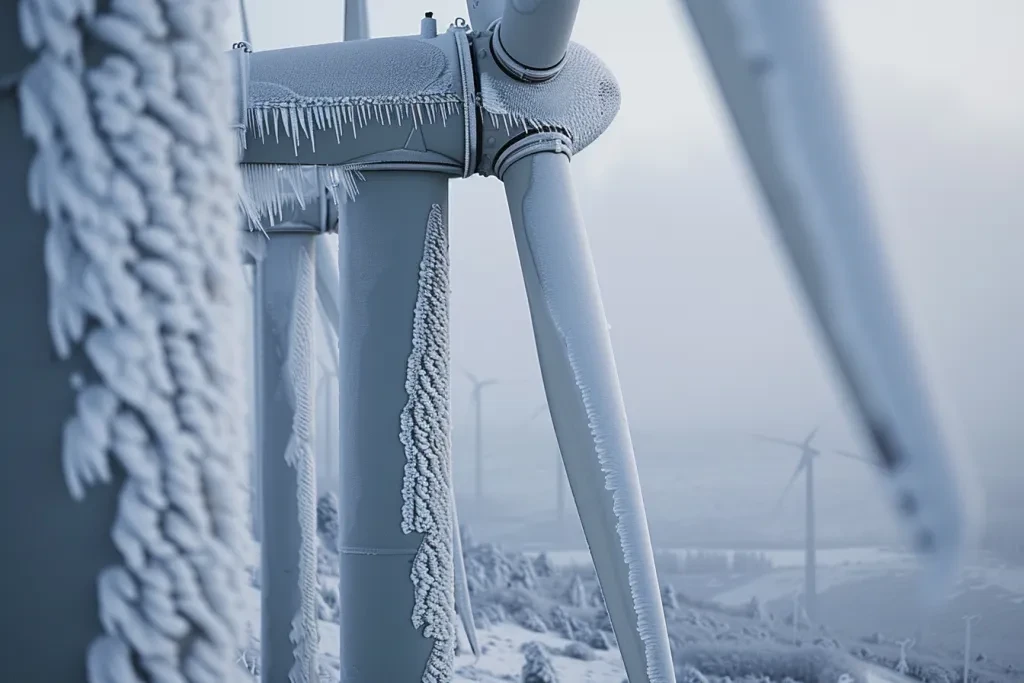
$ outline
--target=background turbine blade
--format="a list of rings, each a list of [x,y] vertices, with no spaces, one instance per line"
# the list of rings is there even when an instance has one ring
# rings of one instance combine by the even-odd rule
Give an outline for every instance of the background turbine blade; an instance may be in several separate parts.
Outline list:
[[[369,39],[369,31],[368,14],[366,0],[343,0],[344,4],[344,24],[343,41]]]
[[[525,3],[514,0],[506,0],[498,32],[501,45],[509,56],[519,64],[534,69],[550,68],[560,63],[566,52],[581,0],[541,0]]]
[[[967,473],[953,457],[900,314],[848,133],[822,8],[815,0],[790,0],[784,3],[724,2],[717,0],[684,0],[789,257],[886,474],[892,501],[927,567],[924,584],[928,601],[941,600],[957,574],[965,548],[973,539],[978,511],[963,487]]]
[[[816,426],[806,437],[803,443],[803,447],[810,448],[810,445],[816,435],[820,429],[820,426]]]
[[[756,433],[752,433],[751,436],[755,439],[771,443],[792,447],[798,449],[804,449],[804,444],[797,441]]]
[[[545,151],[514,162],[503,176],[524,278],[544,385],[556,436],[629,680],[635,683],[668,683],[674,681],[668,638],[643,501],[628,426],[605,317],[586,234],[571,183],[568,157]]]
[[[799,461],[796,467],[787,483],[784,487],[776,504],[775,508],[775,512],[778,512],[781,508],[785,499],[802,472],[806,469],[807,463],[807,456],[803,456]]]

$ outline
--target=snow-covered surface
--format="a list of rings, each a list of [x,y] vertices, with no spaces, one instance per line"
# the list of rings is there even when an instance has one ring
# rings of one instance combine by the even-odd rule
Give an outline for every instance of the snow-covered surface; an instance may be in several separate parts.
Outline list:
[[[520,650],[525,643],[536,642],[556,650],[563,648],[571,642],[552,634],[538,634],[513,624],[505,623],[478,630],[483,656],[478,659],[471,654],[460,654],[455,657],[454,664],[455,673],[451,683],[506,683],[519,680],[524,658]],[[617,650],[597,651],[592,661],[584,661],[562,656],[551,656],[554,668],[564,683],[622,683],[625,674]],[[319,621],[321,666],[336,668],[340,652],[340,632],[337,624]],[[247,614],[251,633],[258,634],[260,630],[260,594],[258,589],[249,587],[247,594]],[[258,642],[257,634],[253,639]]]

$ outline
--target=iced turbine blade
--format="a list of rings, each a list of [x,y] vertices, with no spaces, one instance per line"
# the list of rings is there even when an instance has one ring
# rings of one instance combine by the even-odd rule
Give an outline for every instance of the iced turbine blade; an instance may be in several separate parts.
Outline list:
[[[451,498],[454,572],[455,608],[462,623],[473,654],[479,658],[481,653],[474,620],[463,551],[460,526],[457,512],[454,489]]]
[[[515,62],[529,69],[541,70],[553,67],[561,62],[566,53],[580,2],[576,0],[506,0],[497,36],[502,48]]]
[[[344,27],[343,40],[346,41],[368,39],[369,35],[368,14],[366,0],[343,0],[344,4]]]
[[[821,7],[813,0],[766,3],[731,0],[684,0],[789,256],[890,482],[892,498],[929,570],[928,597],[938,598],[955,575],[965,547],[971,539],[976,512],[964,486],[966,473],[951,453],[896,302],[896,298],[850,141]]]
[[[629,679],[634,683],[674,683],[667,632],[641,491],[606,320],[586,234],[571,183],[568,157],[543,151],[513,162],[503,177],[528,297],[545,390],[558,443]]]
[[[488,28],[493,22],[501,17],[504,5],[503,0],[467,0],[467,8],[469,16],[470,27],[475,31],[482,31]]]

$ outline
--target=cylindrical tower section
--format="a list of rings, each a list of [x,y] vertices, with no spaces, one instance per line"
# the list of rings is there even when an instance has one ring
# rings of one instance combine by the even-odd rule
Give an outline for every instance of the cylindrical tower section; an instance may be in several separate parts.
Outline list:
[[[451,529],[448,328],[448,267],[447,256],[448,176],[438,174],[399,171],[366,173],[357,198],[344,206],[339,256],[342,299],[340,322],[340,523],[341,683],[373,681],[448,681],[454,648],[454,582]]]

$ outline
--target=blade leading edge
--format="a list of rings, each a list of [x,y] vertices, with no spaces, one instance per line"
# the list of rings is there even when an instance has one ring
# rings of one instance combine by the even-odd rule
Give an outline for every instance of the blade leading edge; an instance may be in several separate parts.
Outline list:
[[[543,379],[556,436],[629,680],[638,683],[675,683],[666,626],[642,496],[609,334],[587,238],[571,183],[568,158],[561,154],[543,152],[521,159],[510,166],[503,178],[525,282]]]

